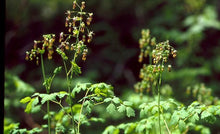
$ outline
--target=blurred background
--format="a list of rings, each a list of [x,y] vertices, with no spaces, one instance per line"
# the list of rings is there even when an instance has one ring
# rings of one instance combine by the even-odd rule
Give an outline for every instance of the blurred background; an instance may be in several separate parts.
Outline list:
[[[95,34],[94,39],[89,46],[89,52],[86,62],[79,61],[79,65],[82,69],[82,75],[74,79],[75,82],[79,81],[84,82],[105,82],[114,86],[115,95],[126,98],[130,92],[134,92],[133,86],[139,80],[138,75],[142,64],[138,63],[139,47],[138,41],[141,36],[141,29],[150,29],[152,36],[156,37],[158,41],[170,40],[170,42],[178,51],[178,55],[176,59],[172,59],[172,63],[173,69],[171,73],[167,73],[163,75],[163,83],[169,84],[173,90],[172,97],[187,104],[188,100],[182,93],[186,92],[187,87],[203,83],[212,90],[213,96],[220,97],[220,20],[220,1],[216,0],[140,0],[88,0],[86,3],[86,10],[94,13],[94,18],[91,27]],[[42,40],[42,34],[54,33],[58,36],[61,31],[65,32],[65,11],[72,8],[72,0],[49,0],[45,1],[35,0],[6,0],[6,4],[5,63],[5,116],[9,122],[21,122],[21,127],[33,127],[27,124],[27,119],[40,123],[42,122],[37,115],[30,116],[23,112],[24,106],[18,103],[21,98],[31,94],[35,91],[39,92],[43,92],[41,70],[35,63],[25,61],[25,52],[33,47],[33,40]],[[61,75],[60,77],[55,79],[53,87],[56,87],[54,91],[65,88],[65,77]],[[47,73],[62,63],[54,59],[50,61],[45,61]],[[118,122],[113,120],[109,124]],[[89,128],[90,132],[95,129]]]

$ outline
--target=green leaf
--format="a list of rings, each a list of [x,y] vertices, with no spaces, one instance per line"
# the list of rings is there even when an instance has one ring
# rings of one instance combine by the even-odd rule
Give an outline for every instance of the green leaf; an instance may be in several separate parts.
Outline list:
[[[58,94],[53,93],[52,94],[48,94],[43,97],[41,101],[42,105],[43,104],[47,101],[51,100],[55,100],[56,99],[56,95]]]
[[[156,114],[158,111],[158,107],[156,106],[154,106],[151,111],[152,114]]]
[[[115,97],[112,99],[115,104],[120,104],[120,99],[117,97]]]
[[[33,106],[37,105],[39,101],[38,97],[33,98],[34,100],[32,104]]]
[[[109,102],[113,99],[111,98],[106,98],[105,97],[104,102]]]
[[[146,105],[146,103],[142,103],[139,107],[139,108],[143,109]]]
[[[220,116],[220,107],[216,112],[215,114]]]
[[[118,111],[122,113],[123,112],[126,110],[126,106],[122,105],[121,104],[118,108]]]
[[[179,114],[180,113],[181,118],[185,118],[190,115],[189,114],[184,108],[182,109],[177,113]]]
[[[139,123],[136,127],[136,129],[135,129],[138,133],[142,133],[146,127],[145,126],[144,124]]]
[[[32,109],[32,104],[34,100],[35,99],[31,99],[31,100],[27,105],[25,111],[26,113],[30,113]]]
[[[62,133],[60,132],[64,133],[65,132],[65,128],[61,123],[57,123],[55,129],[57,134],[58,133]]]
[[[207,111],[203,111],[201,115],[201,119],[204,119],[210,116],[212,116],[212,114],[211,113]]]
[[[134,118],[135,114],[135,111],[130,107],[126,107],[126,112],[128,117],[129,117],[133,116]]]
[[[172,125],[176,125],[177,124],[180,117],[179,116],[177,113],[177,111],[175,111],[171,117],[170,124]]]
[[[123,104],[127,106],[132,106],[133,103],[128,101],[124,101]]]
[[[36,113],[40,111],[41,109],[41,105],[37,105],[39,106],[32,107],[31,113]]]
[[[117,111],[114,109],[116,109],[114,104],[112,103],[110,103],[106,109],[108,113],[112,114],[113,113]]]
[[[104,122],[106,121],[102,118],[98,118],[92,117],[91,116],[90,121],[99,122],[105,123]]]
[[[60,99],[69,94],[65,91],[60,91],[58,95],[57,95]]]
[[[145,116],[145,112],[144,109],[141,109],[140,114],[140,118],[143,118]]]
[[[22,99],[21,98],[20,103],[22,103],[24,104],[30,101],[31,99],[31,97],[26,97]]]
[[[182,120],[180,120],[178,125],[181,132],[183,132],[186,128],[186,123]]]
[[[114,132],[118,129],[114,126],[112,125],[110,126],[108,126],[103,133],[104,134],[118,134],[120,132],[116,133]]]
[[[127,134],[133,134],[136,127],[136,123],[129,123],[128,127],[125,129],[124,133]]]
[[[194,123],[199,120],[199,117],[197,113],[194,113],[196,114],[192,114],[194,115],[190,117],[189,120],[193,123]]]
[[[28,134],[34,134],[42,132],[44,130],[41,128],[34,128],[30,130],[29,130]]]
[[[33,94],[32,97],[37,96],[39,96],[41,94],[37,92]]]
[[[48,128],[48,126],[49,125],[46,124],[42,125],[42,128]]]
[[[202,128],[201,133],[202,134],[211,134],[210,129],[208,128]]]
[[[81,90],[85,91],[86,90],[91,86],[91,83],[79,83],[73,88],[72,92],[72,96],[75,97],[75,93],[77,93],[81,92]]]
[[[119,125],[116,127],[120,129],[125,129],[127,125],[123,123]]]

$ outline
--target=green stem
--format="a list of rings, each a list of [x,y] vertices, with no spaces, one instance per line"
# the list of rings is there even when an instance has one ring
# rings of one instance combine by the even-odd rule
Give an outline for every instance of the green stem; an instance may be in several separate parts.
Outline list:
[[[64,60],[63,61],[63,62],[66,74],[67,86],[69,95],[68,98],[69,96],[70,105],[72,120],[71,121],[73,125],[74,129],[76,129],[76,128],[74,121],[74,117],[73,119],[74,116],[72,108],[73,104],[71,100],[71,90],[70,92],[71,85],[71,81],[69,79],[69,73],[68,73],[66,64]]]
[[[85,97],[86,97],[89,91],[88,89],[84,97],[84,100],[83,100],[80,112],[78,124],[78,128],[77,131],[78,129],[77,134],[80,134],[80,127],[81,119],[81,115],[83,110],[83,106],[85,101]]]
[[[162,115],[164,123],[168,132],[168,134],[172,134],[171,133],[168,126],[166,121],[163,115]]]
[[[161,78],[162,72],[160,72],[159,77],[158,90],[158,112],[159,116],[158,116],[159,130],[160,134],[161,134],[161,130],[160,119],[160,113],[161,115],[160,108],[160,92]]]
[[[48,134],[51,134],[51,128],[50,125],[51,127],[50,116],[50,110],[49,99],[47,102],[47,108],[48,122]],[[46,79],[44,67],[43,55],[41,53],[41,64],[42,72],[44,81],[45,83]],[[45,86],[47,94],[49,94],[49,89],[46,84]]]

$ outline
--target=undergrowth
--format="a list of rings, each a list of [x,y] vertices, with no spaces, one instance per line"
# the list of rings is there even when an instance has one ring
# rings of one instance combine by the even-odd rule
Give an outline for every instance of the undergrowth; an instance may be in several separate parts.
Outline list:
[[[121,133],[130,134],[142,134],[146,133],[153,134],[162,134],[166,133],[171,134],[184,134],[192,132],[198,132],[204,134],[210,133],[209,128],[203,125],[203,121],[212,124],[220,115],[220,101],[211,95],[211,90],[203,84],[199,84],[194,87],[188,87],[186,91],[186,96],[190,97],[194,101],[186,105],[178,101],[172,97],[172,90],[171,86],[164,84],[162,77],[164,71],[172,72],[172,65],[168,64],[170,59],[177,57],[177,52],[168,40],[166,41],[158,42],[155,37],[151,37],[150,30],[144,29],[141,33],[142,37],[139,41],[140,47],[140,53],[138,61],[144,64],[140,71],[140,81],[134,85],[136,93],[131,95],[125,101],[114,95],[114,87],[103,82],[99,83],[79,83],[73,86],[72,81],[82,73],[81,68],[78,64],[78,60],[86,61],[87,54],[89,50],[88,45],[92,40],[94,35],[93,31],[89,28],[93,18],[93,13],[85,12],[86,2],[78,2],[73,0],[72,10],[66,10],[66,15],[65,26],[68,32],[60,32],[58,39],[55,34],[49,34],[43,35],[43,39],[34,41],[33,49],[26,52],[26,60],[34,62],[38,65],[41,65],[42,75],[42,84],[46,92],[42,93],[37,92],[20,100],[20,103],[26,104],[25,112],[31,114],[41,112],[45,113],[43,118],[47,123],[35,128],[29,130],[25,128],[19,128],[19,123],[5,124],[4,133],[28,133],[28,134],[45,132],[49,134],[54,133],[62,133],[81,134],[81,125],[92,125],[92,122],[104,123],[105,119],[94,115],[92,113],[96,106],[104,104],[106,112],[113,114],[121,113],[130,118],[134,118],[134,121],[126,122],[116,125],[110,125],[104,129],[103,134],[117,134]],[[55,92],[52,87],[54,78],[59,76],[62,72],[66,77],[66,88]],[[45,72],[45,68],[44,59],[52,60],[54,55],[59,56],[58,60],[62,60],[63,64],[55,68],[49,72]],[[51,103],[58,105],[60,109],[51,110]],[[78,100],[77,96],[83,93],[83,97]]]

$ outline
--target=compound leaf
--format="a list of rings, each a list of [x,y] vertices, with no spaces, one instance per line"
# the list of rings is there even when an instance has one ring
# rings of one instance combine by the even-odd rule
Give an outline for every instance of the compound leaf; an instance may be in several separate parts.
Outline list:
[[[126,106],[122,105],[121,104],[118,108],[119,113],[120,112],[124,112],[126,110]]]
[[[109,114],[116,112],[116,110],[114,109],[116,109],[114,104],[112,103],[110,103],[106,109],[108,113],[111,113]]]
[[[123,104],[127,106],[132,106],[132,102],[126,101],[124,101]]]
[[[135,114],[135,111],[130,107],[126,107],[126,112],[128,117],[129,117],[133,116],[134,118]]]
[[[186,128],[186,123],[182,120],[180,120],[179,123],[179,128],[182,133]]]
[[[51,93],[53,94],[48,94],[43,97],[41,101],[41,102],[43,105],[46,101],[51,100],[55,100],[56,98],[57,93]]]

